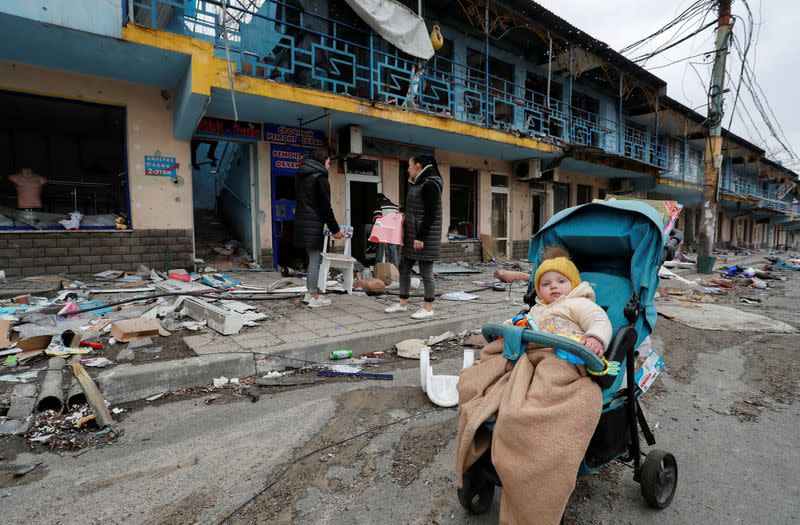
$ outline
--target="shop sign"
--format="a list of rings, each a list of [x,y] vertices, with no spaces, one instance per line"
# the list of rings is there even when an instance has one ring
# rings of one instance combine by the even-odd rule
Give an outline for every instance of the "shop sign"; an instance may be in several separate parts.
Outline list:
[[[156,152],[156,154],[151,156],[146,155],[144,158],[144,167],[146,176],[155,176],[176,177],[179,166],[175,157],[166,157],[161,155],[160,152]]]
[[[298,146],[306,148],[320,148],[325,146],[325,137],[323,132],[318,130],[307,129],[268,123],[264,125],[264,140],[270,142]]]
[[[271,174],[274,176],[293,176],[301,163],[303,158],[307,153],[307,149],[274,144],[271,145],[270,162]]]
[[[195,135],[209,138],[226,139],[232,139],[256,141],[260,140],[261,134],[261,125],[257,123],[244,122],[242,121],[237,122],[225,119],[209,117],[203,117],[197,127]]]

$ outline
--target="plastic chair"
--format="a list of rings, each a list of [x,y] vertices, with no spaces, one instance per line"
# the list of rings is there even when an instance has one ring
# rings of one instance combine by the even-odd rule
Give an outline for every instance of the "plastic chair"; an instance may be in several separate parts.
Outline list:
[[[331,236],[326,233],[324,241],[322,256],[319,272],[318,285],[320,292],[324,293],[326,290],[326,285],[328,274],[331,268],[335,268],[341,270],[343,274],[343,285],[345,292],[352,295],[354,266],[356,261],[351,255],[351,236],[345,237],[344,252],[341,254],[328,252],[328,244]]]
[[[426,347],[420,350],[420,374],[421,386],[423,390],[434,404],[443,407],[453,407],[457,405],[459,400],[458,398],[457,385],[459,376],[453,375],[434,375],[430,363],[430,348]],[[474,362],[474,350],[465,350],[463,357],[462,368],[469,368]]]

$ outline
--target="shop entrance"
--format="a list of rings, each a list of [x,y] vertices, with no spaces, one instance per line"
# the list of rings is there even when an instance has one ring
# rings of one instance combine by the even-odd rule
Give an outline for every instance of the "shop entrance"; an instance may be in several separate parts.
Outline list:
[[[376,208],[377,202],[377,195],[382,189],[380,173],[380,160],[358,158],[345,161],[346,179],[346,219],[348,224],[353,226],[353,237],[351,243],[352,255],[363,264],[370,265],[375,261],[375,245],[368,242],[372,227],[373,212]]]
[[[258,214],[258,185],[255,144],[250,142],[227,140],[219,140],[196,137],[192,142],[192,166],[195,246],[196,254],[207,264],[219,269],[234,269],[239,262],[243,263],[251,261],[260,262],[261,253]]]
[[[126,116],[124,107],[111,106],[0,90],[0,230],[128,229],[130,222],[125,131]]]

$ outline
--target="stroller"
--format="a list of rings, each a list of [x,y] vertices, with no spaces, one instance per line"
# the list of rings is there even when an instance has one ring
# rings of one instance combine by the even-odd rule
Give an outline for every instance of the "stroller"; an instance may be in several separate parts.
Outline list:
[[[634,480],[640,483],[642,496],[651,507],[662,509],[671,504],[676,488],[678,471],[674,455],[654,448],[645,454],[640,447],[639,429],[650,447],[656,444],[637,399],[642,391],[634,380],[634,388],[625,387],[626,377],[633,378],[636,350],[654,328],[657,315],[653,300],[658,284],[658,272],[664,258],[670,258],[683,236],[676,230],[666,236],[664,221],[654,207],[644,202],[632,200],[612,200],[591,203],[567,209],[555,215],[532,239],[529,248],[529,259],[535,269],[539,265],[544,247],[559,243],[568,249],[584,280],[590,283],[595,291],[597,304],[605,310],[612,324],[614,335],[604,358],[621,368],[618,375],[594,376],[602,391],[602,413],[578,472],[579,476],[593,473],[614,459],[633,463]],[[504,358],[510,350],[515,357],[524,352],[528,342],[533,342],[563,350],[583,360],[590,371],[601,372],[608,366],[589,349],[565,337],[512,326],[489,324],[482,331],[487,341],[504,336]],[[482,514],[488,510],[493,500],[495,488],[501,483],[492,464],[490,447],[465,473],[458,494],[460,504],[471,513]],[[536,297],[531,281],[525,301],[531,306]],[[494,423],[486,422],[484,426],[492,431]]]

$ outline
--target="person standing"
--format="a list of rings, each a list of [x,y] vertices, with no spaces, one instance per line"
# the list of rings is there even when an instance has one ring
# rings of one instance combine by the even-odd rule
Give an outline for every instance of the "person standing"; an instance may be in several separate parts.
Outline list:
[[[316,149],[304,158],[295,175],[296,204],[294,226],[294,241],[295,247],[307,249],[309,260],[307,275],[307,293],[304,299],[312,309],[331,305],[330,299],[320,296],[318,282],[324,239],[323,226],[327,225],[334,239],[340,239],[344,236],[340,229],[331,206],[328,173],[331,163],[330,152],[326,149]]]
[[[378,193],[376,197],[376,208],[373,213],[373,223],[378,219],[393,213],[398,213],[400,208],[395,204],[382,193]],[[389,253],[389,260],[396,268],[399,266],[398,257],[398,245],[386,243],[377,243],[376,248],[376,257],[375,262],[383,262],[387,249]]]
[[[443,183],[435,158],[429,154],[422,154],[409,159],[408,173],[411,186],[406,197],[402,260],[399,267],[400,279],[399,302],[385,309],[385,313],[407,312],[410,293],[410,285],[411,271],[414,264],[418,264],[424,287],[424,306],[410,316],[414,319],[428,319],[434,316],[432,307],[435,296],[435,286],[433,278],[433,263],[440,255],[442,226],[442,208],[441,199]]]

